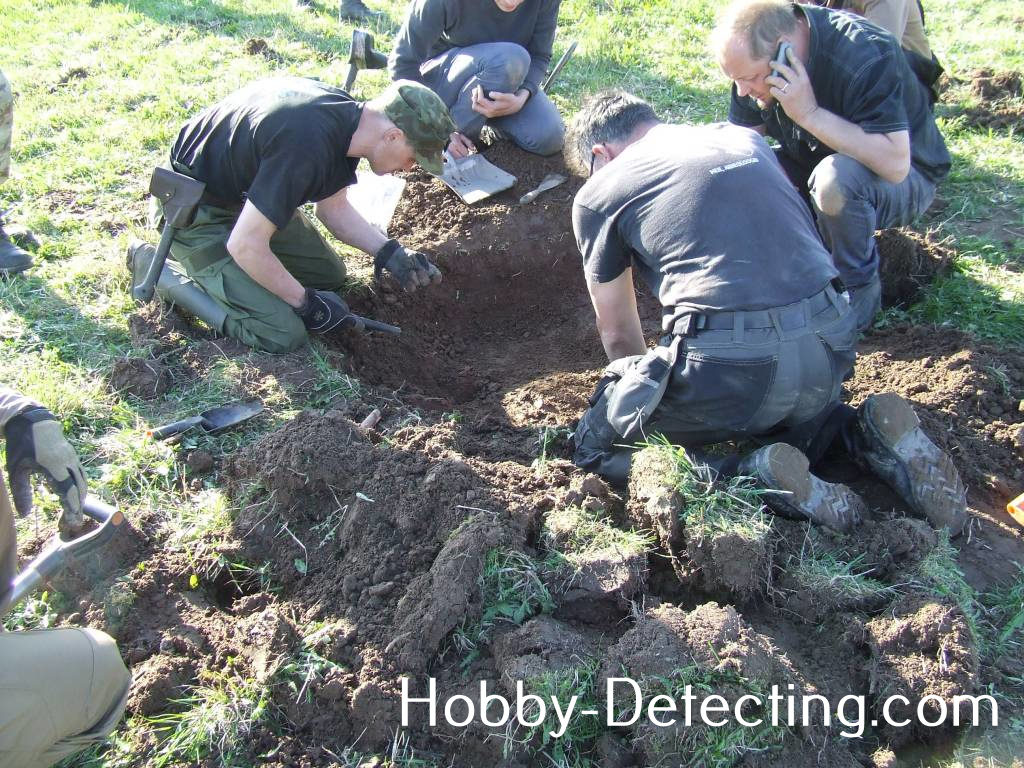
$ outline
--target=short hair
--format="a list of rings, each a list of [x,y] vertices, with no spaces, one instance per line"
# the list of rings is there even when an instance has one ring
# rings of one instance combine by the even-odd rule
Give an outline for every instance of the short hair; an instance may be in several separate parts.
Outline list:
[[[722,52],[729,40],[738,37],[746,43],[750,57],[755,60],[770,58],[774,55],[779,39],[785,34],[793,32],[797,25],[797,19],[794,13],[794,4],[785,0],[739,0],[727,7],[720,17],[710,37],[711,47],[716,56]]]
[[[589,171],[593,145],[626,140],[640,125],[659,121],[652,107],[644,100],[620,89],[609,89],[588,96],[573,119],[565,146],[565,157],[567,165],[581,176],[586,176]]]

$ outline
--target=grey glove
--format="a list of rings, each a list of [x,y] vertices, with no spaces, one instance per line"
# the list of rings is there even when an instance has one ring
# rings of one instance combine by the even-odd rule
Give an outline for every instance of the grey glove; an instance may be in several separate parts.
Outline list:
[[[19,514],[26,515],[32,510],[32,486],[30,480],[32,474],[41,473],[53,491],[59,496],[64,512],[63,521],[71,531],[80,528],[83,522],[82,507],[87,491],[83,469],[76,453],[64,437],[61,425],[47,409],[37,406],[28,409],[11,419],[5,426],[7,459],[7,469],[14,505]]]
[[[343,301],[334,292],[311,289],[307,287],[303,304],[294,310],[303,322],[308,331],[323,334],[340,327],[344,328],[348,327],[360,332],[364,330],[362,320],[351,312],[347,304]]]
[[[439,283],[442,279],[441,273],[435,265],[430,262],[425,254],[404,248],[397,240],[389,239],[375,255],[375,279],[379,280],[383,269],[388,269],[406,292],[413,292],[419,287],[424,287],[432,283]]]

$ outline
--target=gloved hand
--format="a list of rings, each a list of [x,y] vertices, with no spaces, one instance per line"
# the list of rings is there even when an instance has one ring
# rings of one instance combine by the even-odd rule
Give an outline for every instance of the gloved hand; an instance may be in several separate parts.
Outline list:
[[[77,530],[83,523],[82,505],[87,493],[85,478],[78,456],[64,437],[62,427],[50,411],[40,406],[28,409],[9,420],[5,428],[8,476],[15,508],[22,515],[26,515],[32,510],[32,487],[30,478],[33,473],[41,473],[50,487],[59,497],[64,511],[63,520],[68,529]]]
[[[441,271],[427,259],[426,255],[414,250],[408,250],[399,244],[397,240],[389,239],[375,255],[375,279],[379,280],[383,269],[387,269],[407,292],[412,292],[431,283],[440,283],[442,279]]]
[[[307,287],[303,304],[294,310],[302,320],[306,328],[311,332],[323,334],[333,330],[339,327],[352,329],[359,332],[364,330],[363,323],[335,293],[329,291],[317,290]]]

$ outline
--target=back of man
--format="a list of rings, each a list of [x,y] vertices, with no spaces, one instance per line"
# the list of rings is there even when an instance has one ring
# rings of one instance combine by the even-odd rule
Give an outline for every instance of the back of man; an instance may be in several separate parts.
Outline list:
[[[606,283],[632,264],[658,297],[664,309],[663,326],[666,333],[687,313],[762,309],[790,304],[822,289],[837,273],[819,239],[808,209],[786,177],[765,140],[751,130],[721,123],[701,126],[660,124],[617,156],[613,171],[596,173],[579,191],[573,208],[573,223],[588,276]]]

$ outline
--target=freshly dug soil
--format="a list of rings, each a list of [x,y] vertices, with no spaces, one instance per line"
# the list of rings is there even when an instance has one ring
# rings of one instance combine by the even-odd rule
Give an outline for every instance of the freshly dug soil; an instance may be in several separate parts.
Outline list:
[[[132,712],[167,712],[181,685],[203,684],[226,669],[269,684],[280,727],[260,726],[247,742],[250,762],[271,765],[333,766],[341,749],[386,750],[400,718],[400,676],[412,675],[417,696],[434,675],[440,697],[478,691],[481,680],[507,691],[514,680],[598,664],[602,674],[670,675],[681,666],[824,693],[833,700],[883,684],[896,691],[970,690],[978,684],[976,657],[951,606],[838,599],[834,591],[792,580],[790,570],[809,534],[808,525],[775,520],[772,545],[761,554],[728,547],[701,560],[679,524],[678,498],[658,480],[665,467],[647,466],[623,503],[602,482],[567,463],[566,432],[582,412],[605,363],[568,220],[577,178],[521,207],[517,199],[550,171],[565,172],[559,159],[541,160],[499,144],[487,156],[521,178],[515,190],[468,209],[434,179],[413,174],[395,220],[394,236],[436,254],[445,282],[409,297],[384,287],[351,300],[357,311],[403,327],[401,337],[347,336],[331,342],[327,364],[348,367],[366,387],[362,395],[307,411],[229,456],[196,457],[192,472],[218,471],[240,508],[231,534],[180,544],[157,524],[139,521],[124,545],[106,552],[105,582],[78,575],[62,591],[83,596],[63,617],[110,629],[139,676]],[[968,486],[974,526],[958,545],[961,566],[974,587],[986,588],[1010,575],[1007,563],[1024,562],[1022,534],[1001,509],[1024,485],[1024,355],[944,328],[896,327],[868,335],[846,396],[856,405],[873,392],[894,391],[911,400],[931,438],[952,454]],[[482,616],[481,572],[491,549],[508,549],[541,563],[550,555],[541,533],[544,515],[571,507],[603,512],[620,525],[649,529],[658,543],[642,564],[595,560],[590,576],[569,589],[554,589],[551,615],[528,617],[521,626],[502,621],[474,656],[457,646],[454,633]],[[200,332],[151,306],[132,319],[132,335],[159,358],[176,384],[198,381],[228,361],[239,368],[238,398],[265,395],[275,381],[302,395],[317,392],[318,370],[307,354],[265,356]],[[822,471],[855,487],[873,506],[866,525],[845,540],[821,531],[823,551],[850,559],[883,584],[895,584],[935,546],[935,534],[886,487],[837,457]],[[407,734],[418,756],[457,766],[545,764],[537,741],[508,745],[494,728],[430,728],[416,717]],[[903,231],[882,233],[880,240],[888,303],[906,303],[946,262],[942,244]],[[877,743],[848,742],[818,728],[783,733],[780,749],[745,755],[744,765],[868,765]],[[602,736],[585,749],[605,765],[675,764],[652,728]],[[918,680],[910,670],[948,647],[959,665],[951,678],[933,670]],[[287,665],[311,648],[330,663],[302,679]],[[639,302],[649,337],[656,332],[659,311],[649,295]],[[376,406],[385,414],[369,432],[358,423]],[[718,692],[735,697],[740,690],[723,683]]]
[[[929,235],[922,235],[907,229],[889,229],[878,232],[876,236],[880,258],[880,275],[882,283],[882,308],[907,307],[915,302],[923,288],[948,271],[953,252]]]
[[[1003,72],[995,72],[989,69],[979,69],[969,75],[971,90],[973,94],[982,99],[989,101],[1018,97],[1024,94],[1022,87],[1023,80],[1021,73],[1013,71]]]

